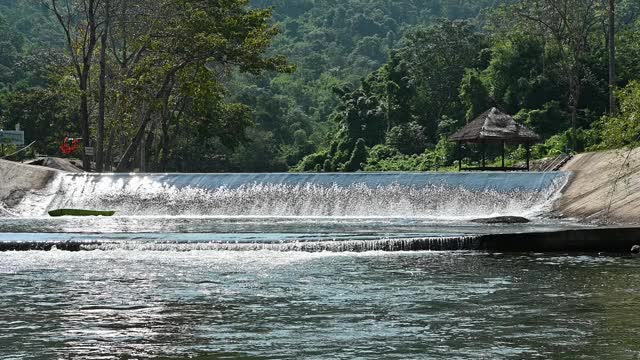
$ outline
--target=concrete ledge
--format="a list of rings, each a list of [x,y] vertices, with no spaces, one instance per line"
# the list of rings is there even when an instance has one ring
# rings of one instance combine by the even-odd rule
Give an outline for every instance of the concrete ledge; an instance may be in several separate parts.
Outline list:
[[[602,252],[629,253],[633,245],[640,245],[640,227],[609,227],[603,228],[575,229],[558,231],[527,233],[493,234],[480,236],[474,250],[506,252],[580,252],[593,253]]]
[[[223,242],[202,243],[174,242],[102,241],[97,240],[86,241],[30,242],[8,241],[0,242],[0,251],[52,250],[54,248],[69,251],[126,249],[141,249],[177,251],[202,250],[221,251],[252,251],[261,250],[319,252],[323,251],[336,252],[393,251],[452,251],[467,250],[497,252],[530,253],[597,253],[602,252],[628,254],[634,245],[640,245],[640,227],[626,228],[594,228],[541,232],[494,234],[444,238],[424,238],[352,241],[318,241],[287,243],[276,242],[272,243],[245,243]]]
[[[88,245],[89,243],[78,242],[74,241],[66,241],[64,242],[0,242],[0,252],[17,251],[50,251],[54,249],[54,248],[58,250],[75,252],[83,250],[83,247]]]

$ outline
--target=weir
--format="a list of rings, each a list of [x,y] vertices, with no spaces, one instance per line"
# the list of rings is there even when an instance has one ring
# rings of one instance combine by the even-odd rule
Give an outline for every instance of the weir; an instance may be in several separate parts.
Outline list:
[[[640,228],[608,227],[606,228],[578,228],[553,231],[513,232],[482,234],[477,235],[365,240],[285,241],[258,241],[254,242],[210,241],[199,242],[187,241],[143,241],[127,240],[121,241],[92,239],[88,236],[84,239],[43,241],[26,240],[12,241],[0,240],[0,251],[60,250],[73,252],[98,250],[107,251],[167,251],[171,252],[200,251],[253,251],[298,252],[357,252],[380,251],[388,252],[403,251],[481,251],[515,253],[530,252],[592,253],[601,252],[626,254],[632,246],[637,245],[640,237]]]
[[[366,217],[420,217],[442,219],[455,219],[505,215],[536,216],[548,208],[569,178],[569,173],[556,172],[552,173],[412,173],[270,174],[115,174],[108,175],[64,174],[47,201],[33,199],[44,206],[40,211],[56,208],[76,208],[117,210],[119,215],[216,216]]]
[[[0,251],[58,250],[67,251],[85,251],[98,250],[107,251],[114,250],[137,251],[274,251],[289,252],[293,251],[308,252],[342,252],[393,251],[442,251],[473,250],[479,246],[476,236],[461,236],[459,237],[438,237],[368,240],[309,241],[244,242],[172,242],[150,241],[111,241],[89,240],[53,241],[0,241]]]
[[[243,251],[291,251],[322,252],[486,250],[491,251],[595,251],[615,249],[622,251],[637,237],[638,229],[596,231],[574,223],[545,218],[573,174],[566,172],[538,172],[524,173],[502,172],[480,173],[417,173],[241,174],[81,174],[59,173],[49,179],[48,185],[25,193],[21,201],[4,212],[3,231],[0,237],[0,251],[25,250],[64,250],[193,251],[204,250]],[[74,208],[118,211],[114,218],[49,218],[46,211],[57,208]],[[496,216],[521,216],[533,220],[531,224],[491,225],[477,224],[468,220]],[[620,239],[604,243],[613,234]]]

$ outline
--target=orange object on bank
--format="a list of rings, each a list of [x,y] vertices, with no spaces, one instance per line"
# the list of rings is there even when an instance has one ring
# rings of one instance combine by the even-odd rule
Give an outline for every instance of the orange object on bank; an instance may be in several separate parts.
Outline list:
[[[64,141],[60,147],[61,152],[66,155],[70,155],[76,151],[77,151],[80,146],[81,139],[75,138],[77,139],[65,137]]]

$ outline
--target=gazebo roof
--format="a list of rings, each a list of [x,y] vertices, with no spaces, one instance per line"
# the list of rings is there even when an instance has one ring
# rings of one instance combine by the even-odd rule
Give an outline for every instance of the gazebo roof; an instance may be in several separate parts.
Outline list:
[[[449,137],[449,141],[456,142],[495,142],[522,143],[529,143],[541,139],[537,134],[528,128],[514,120],[511,116],[504,113],[494,107],[482,114],[464,127]]]

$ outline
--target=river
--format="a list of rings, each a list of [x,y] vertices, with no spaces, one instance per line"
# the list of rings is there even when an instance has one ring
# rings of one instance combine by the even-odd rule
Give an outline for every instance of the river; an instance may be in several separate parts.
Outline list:
[[[461,251],[380,252],[376,244],[428,239],[449,242],[479,234],[509,231],[525,232],[581,226],[545,216],[569,175],[565,174],[494,174],[468,175],[437,174],[229,175],[63,175],[46,189],[29,195],[0,219],[0,243],[80,242],[82,251],[48,251],[0,252],[0,359],[121,359],[126,358],[269,359],[332,358],[389,359],[516,359],[529,358],[640,359],[640,314],[640,258],[592,254],[507,254]],[[45,211],[62,206],[118,210],[113,218],[48,218]],[[513,215],[530,217],[533,223],[512,225],[481,225],[470,222],[474,217]]]

